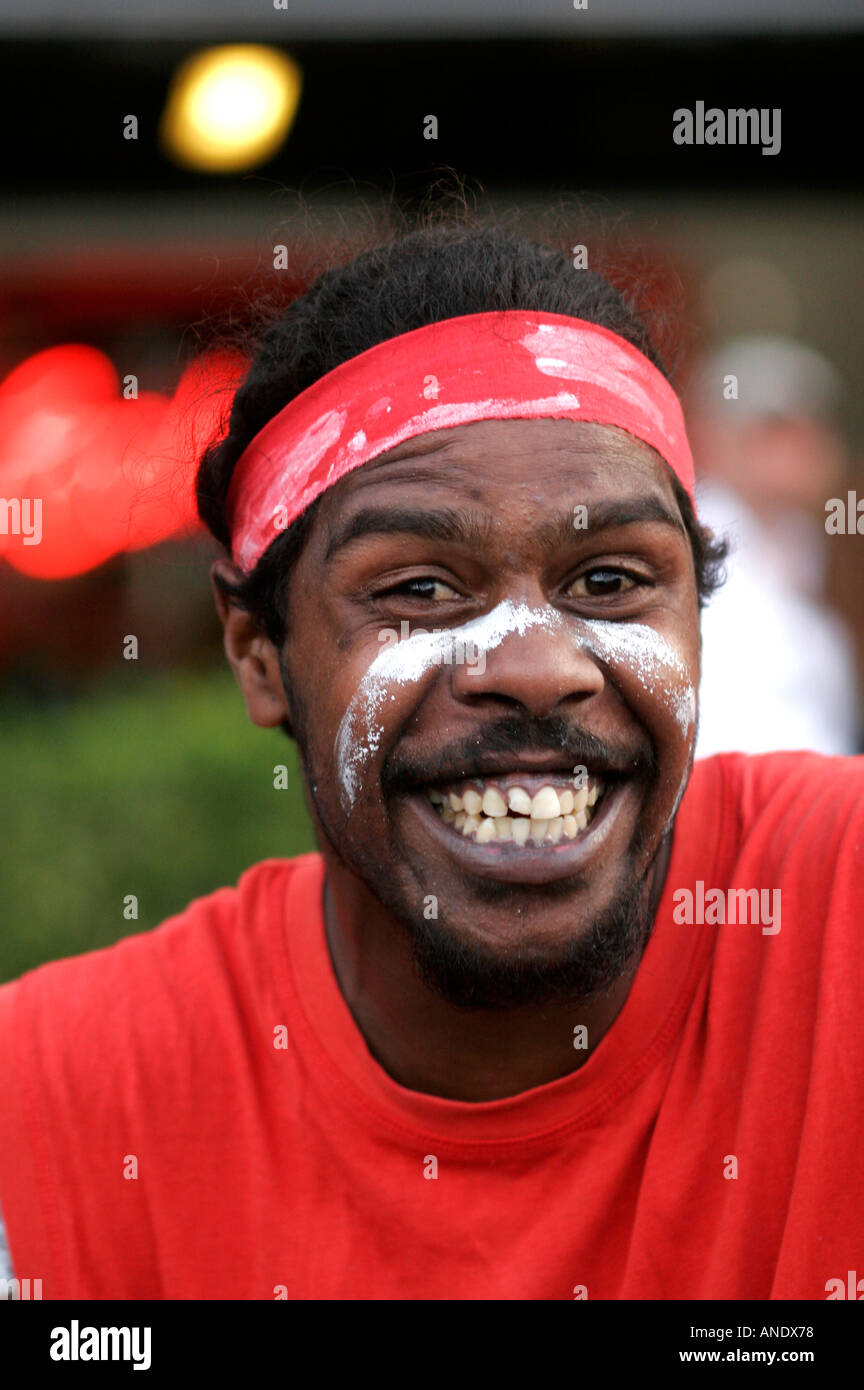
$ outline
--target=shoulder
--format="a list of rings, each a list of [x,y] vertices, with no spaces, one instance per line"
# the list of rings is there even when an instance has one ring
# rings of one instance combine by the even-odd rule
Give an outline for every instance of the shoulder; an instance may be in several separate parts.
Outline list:
[[[42,965],[0,988],[0,1055],[9,1047],[33,1049],[45,1059],[63,1049],[92,1058],[97,1049],[108,1062],[112,1051],[125,1048],[145,1032],[153,1046],[183,1045],[191,1033],[206,1031],[214,1012],[223,1012],[231,1000],[237,1006],[266,986],[270,945],[276,931],[280,931],[302,884],[305,869],[318,860],[318,855],[305,855],[293,860],[265,860],[247,869],[235,885],[219,889],[190,903],[183,911],[149,931],[126,937],[109,947]]]
[[[774,826],[780,834],[794,835],[805,819],[813,829],[816,824],[859,832],[864,824],[864,756],[831,756],[803,750],[761,754],[725,753],[695,761],[682,810],[687,806],[692,813],[706,814],[712,806],[715,814],[734,816],[744,835],[759,827]]]
[[[700,860],[700,848],[716,836],[716,853],[713,857],[714,887],[774,891],[782,903],[785,941],[794,927],[801,947],[817,953],[830,941],[839,949],[852,948],[864,968],[864,954],[858,950],[859,921],[864,912],[864,757],[828,756],[802,751],[759,755],[723,754],[697,762],[679,814],[692,863],[701,862],[703,879],[713,871],[708,855]]]

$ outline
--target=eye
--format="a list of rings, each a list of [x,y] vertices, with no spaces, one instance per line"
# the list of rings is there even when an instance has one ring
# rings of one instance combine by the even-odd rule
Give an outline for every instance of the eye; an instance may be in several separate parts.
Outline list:
[[[399,595],[429,601],[443,602],[459,596],[453,588],[441,580],[430,576],[423,576],[406,580],[399,584],[387,589],[379,591],[375,596],[379,598]]]
[[[615,596],[625,593],[634,587],[638,580],[622,570],[597,568],[579,577],[570,585],[569,592],[574,597],[594,597]]]

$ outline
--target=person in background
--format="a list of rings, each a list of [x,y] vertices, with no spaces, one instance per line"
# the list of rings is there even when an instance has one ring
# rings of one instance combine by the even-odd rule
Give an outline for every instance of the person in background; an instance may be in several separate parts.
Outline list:
[[[841,387],[836,372],[822,356],[802,344],[776,337],[745,337],[718,346],[698,371],[691,394],[690,429],[697,469],[696,502],[701,523],[731,540],[726,583],[703,614],[703,657],[697,758],[725,751],[761,752],[800,748],[831,754],[851,754],[860,750],[859,697],[851,638],[844,621],[822,600],[826,564],[825,501],[844,485],[844,446],[832,418]],[[748,672],[748,681],[729,682],[732,669]]]

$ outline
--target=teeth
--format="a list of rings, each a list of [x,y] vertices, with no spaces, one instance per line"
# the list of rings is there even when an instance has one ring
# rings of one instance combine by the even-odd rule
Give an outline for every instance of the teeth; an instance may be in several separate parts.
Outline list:
[[[590,786],[559,790],[550,784],[542,787],[532,798],[521,786],[508,790],[506,798],[495,785],[479,789],[469,785],[460,793],[429,790],[429,797],[444,822],[467,838],[473,838],[479,845],[496,841],[510,841],[522,847],[531,839],[537,846],[546,841],[556,844],[562,839],[573,840],[587,827],[594,813],[593,809],[604,789],[602,781],[592,778]]]
[[[509,791],[508,798],[508,804],[510,809],[520,814],[530,816],[532,809],[532,801],[527,792],[518,786]]]
[[[531,823],[525,817],[512,820],[512,838],[515,843],[523,845],[527,842],[531,828]]]
[[[531,803],[531,817],[539,820],[550,819],[561,814],[558,793],[552,786],[545,786],[536,793]]]
[[[499,818],[506,817],[507,804],[499,791],[495,788],[490,787],[485,792],[482,799],[482,811],[488,817]]]

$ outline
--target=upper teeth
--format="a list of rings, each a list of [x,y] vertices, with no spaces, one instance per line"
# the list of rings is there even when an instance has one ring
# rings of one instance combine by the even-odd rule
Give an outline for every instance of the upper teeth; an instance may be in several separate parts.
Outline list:
[[[549,819],[561,815],[578,814],[588,806],[595,805],[599,792],[599,784],[592,778],[592,784],[575,789],[557,789],[551,785],[544,785],[532,798],[523,787],[513,787],[504,795],[495,785],[488,785],[482,791],[471,785],[461,793],[451,792],[446,794],[432,788],[428,793],[433,803],[448,806],[454,812],[464,811],[470,815],[478,815],[482,812],[485,816],[498,818],[506,815],[508,811],[537,819]]]
[[[458,792],[430,789],[428,795],[445,821],[464,835],[475,835],[479,844],[498,838],[524,845],[529,837],[538,843],[547,838],[555,842],[562,837],[573,838],[586,827],[603,785],[596,777],[591,777],[588,786],[557,788],[550,784],[544,785],[532,796],[521,786],[510,787],[506,792],[494,784],[469,785]]]

